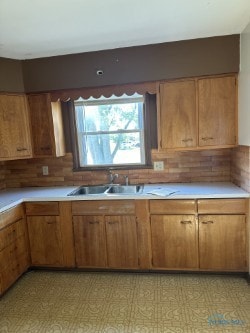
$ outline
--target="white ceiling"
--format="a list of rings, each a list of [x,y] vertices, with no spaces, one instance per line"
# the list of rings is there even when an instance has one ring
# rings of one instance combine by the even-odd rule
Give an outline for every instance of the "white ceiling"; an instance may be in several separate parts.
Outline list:
[[[241,33],[250,21],[250,0],[0,0],[0,57],[19,59],[26,59],[115,48],[130,46],[141,45],[206,37]]]

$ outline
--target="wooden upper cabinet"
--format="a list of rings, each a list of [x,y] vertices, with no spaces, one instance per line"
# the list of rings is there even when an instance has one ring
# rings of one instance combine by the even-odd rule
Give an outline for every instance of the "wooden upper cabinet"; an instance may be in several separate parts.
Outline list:
[[[160,112],[159,117],[160,139],[160,147],[164,149],[192,147],[196,147],[196,87],[194,79],[185,81],[168,82],[160,85]]]
[[[234,147],[237,143],[237,79],[236,75],[228,75],[219,77],[196,78],[170,82],[160,84],[158,103],[158,114],[159,150],[175,149],[179,150],[206,149],[226,147]]]
[[[65,145],[63,129],[63,124],[61,108],[60,102],[51,102],[50,94],[32,94],[28,95],[28,99],[30,110],[30,114],[32,129],[33,147],[34,153],[34,157],[57,156],[57,157],[65,155]]]
[[[0,160],[8,160],[26,158],[32,158],[32,150],[30,128],[28,107],[27,104],[26,96],[22,94],[0,94]]]
[[[209,78],[198,80],[198,97],[199,119],[199,146],[211,146],[236,145],[236,129],[237,125],[236,118],[236,76],[227,76],[229,77]]]

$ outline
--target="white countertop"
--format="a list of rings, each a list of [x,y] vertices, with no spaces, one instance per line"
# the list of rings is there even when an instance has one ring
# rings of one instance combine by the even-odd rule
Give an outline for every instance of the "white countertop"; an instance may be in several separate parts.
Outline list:
[[[23,202],[46,201],[65,201],[88,200],[103,200],[142,199],[185,199],[218,198],[249,198],[250,194],[239,187],[231,183],[213,182],[215,183],[179,183],[155,184],[145,185],[142,194],[124,195],[115,194],[103,195],[104,194],[95,195],[68,196],[69,193],[78,188],[78,186],[42,187],[18,188],[8,189],[0,191],[0,213]],[[154,195],[150,192],[159,193]]]

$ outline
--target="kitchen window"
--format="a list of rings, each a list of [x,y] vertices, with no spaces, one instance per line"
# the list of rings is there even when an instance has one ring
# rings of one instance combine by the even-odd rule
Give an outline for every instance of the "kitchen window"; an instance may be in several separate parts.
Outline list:
[[[91,98],[86,100],[81,98],[74,102],[74,130],[75,128],[77,163],[76,168],[102,168],[113,167],[118,168],[130,166],[138,167],[148,165],[149,161],[147,148],[148,144],[146,139],[145,130],[145,124],[146,120],[144,102],[144,96],[136,94],[129,96],[124,94],[120,97],[112,96],[108,98],[102,97],[97,99]]]

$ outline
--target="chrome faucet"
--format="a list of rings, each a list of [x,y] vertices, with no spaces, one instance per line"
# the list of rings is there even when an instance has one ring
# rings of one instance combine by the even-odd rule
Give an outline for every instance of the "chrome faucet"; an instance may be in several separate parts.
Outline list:
[[[108,178],[109,184],[114,184],[114,181],[117,177],[118,179],[118,174],[117,173],[113,174],[111,170],[108,170]]]
[[[124,175],[125,181],[125,185],[128,186],[129,184],[129,179],[128,175]]]

